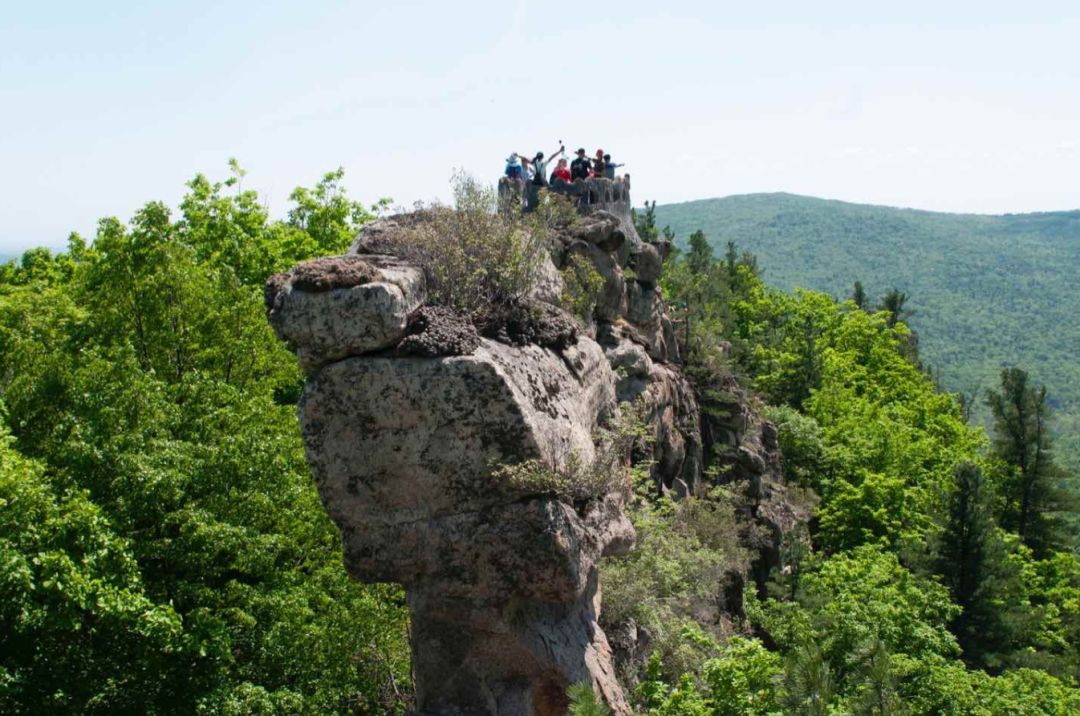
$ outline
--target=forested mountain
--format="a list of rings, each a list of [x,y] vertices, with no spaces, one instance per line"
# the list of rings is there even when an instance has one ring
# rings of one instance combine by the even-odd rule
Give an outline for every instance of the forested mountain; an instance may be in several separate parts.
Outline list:
[[[657,206],[657,225],[670,225],[682,243],[693,230],[701,229],[719,253],[729,240],[757,255],[769,284],[789,290],[803,288],[828,292],[841,299],[851,296],[855,282],[860,280],[873,304],[893,287],[907,294],[907,307],[914,312],[906,321],[919,332],[921,356],[951,390],[979,394],[976,415],[984,423],[988,415],[981,393],[994,384],[1003,366],[1021,365],[1048,388],[1049,399],[1056,410],[1060,455],[1071,466],[1080,465],[1080,295],[1075,282],[1080,273],[1080,211],[992,216],[938,213],[849,203],[780,193],[743,195]]]

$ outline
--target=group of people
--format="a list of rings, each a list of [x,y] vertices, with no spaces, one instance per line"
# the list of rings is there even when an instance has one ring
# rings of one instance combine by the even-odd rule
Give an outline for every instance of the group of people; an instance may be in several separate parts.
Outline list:
[[[615,178],[615,170],[624,164],[613,162],[610,154],[606,154],[601,148],[596,150],[595,158],[587,158],[585,148],[580,148],[575,152],[576,158],[570,161],[564,156],[558,160],[554,169],[549,176],[547,172],[548,163],[561,155],[565,155],[565,147],[560,145],[559,150],[546,159],[543,152],[537,152],[533,158],[513,152],[506,160],[505,176],[520,187],[528,182],[540,186],[547,186],[559,180],[567,182],[595,177]]]

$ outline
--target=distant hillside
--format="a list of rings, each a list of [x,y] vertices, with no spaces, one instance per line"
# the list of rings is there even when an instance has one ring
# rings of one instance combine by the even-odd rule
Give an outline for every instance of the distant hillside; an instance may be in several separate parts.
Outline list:
[[[729,240],[758,255],[767,283],[787,289],[806,287],[847,297],[857,279],[874,299],[893,286],[909,294],[908,306],[917,312],[910,324],[920,332],[922,357],[940,372],[948,388],[968,391],[995,386],[1001,366],[1018,364],[1047,386],[1058,415],[1061,452],[1075,468],[1080,465],[1080,211],[993,216],[950,214],[856,204],[779,193],[740,195],[657,207],[658,225],[670,225],[682,243],[693,230],[702,228],[719,254]]]

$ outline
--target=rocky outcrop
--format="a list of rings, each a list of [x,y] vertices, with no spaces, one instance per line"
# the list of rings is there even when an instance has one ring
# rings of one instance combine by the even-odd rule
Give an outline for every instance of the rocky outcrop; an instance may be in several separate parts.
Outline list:
[[[422,281],[389,257],[346,258],[355,279],[370,282],[349,286],[346,279],[298,285],[298,278],[318,274],[320,266],[304,265],[268,282],[269,321],[301,357],[310,376],[298,408],[307,456],[325,507],[342,532],[347,570],[361,580],[403,583],[411,613],[413,660],[418,707],[426,714],[564,714],[568,685],[590,681],[617,714],[630,713],[611,664],[610,648],[597,623],[599,601],[596,563],[602,555],[627,550],[633,543],[633,529],[622,513],[622,495],[617,491],[575,504],[548,493],[523,490],[498,477],[493,467],[535,460],[555,471],[579,469],[597,459],[593,435],[615,408],[615,379],[601,347],[583,335],[556,349],[531,342],[501,342],[471,334],[443,310],[428,307],[414,312],[411,325],[404,308],[422,294]]]
[[[556,475],[584,474],[598,458],[597,435],[622,402],[641,401],[654,439],[652,461],[658,487],[681,495],[695,491],[701,473],[702,449],[697,405],[690,384],[677,368],[678,348],[658,287],[663,249],[642,243],[630,221],[628,183],[594,179],[580,187],[581,220],[557,234],[531,297],[503,308],[480,326],[444,307],[426,305],[424,272],[392,255],[404,233],[426,217],[414,213],[371,222],[359,235],[348,255],[309,262],[268,280],[266,296],[270,324],[297,354],[308,378],[298,409],[307,458],[326,509],[342,533],[347,570],[359,580],[397,582],[405,586],[409,608],[417,705],[424,714],[565,714],[569,684],[588,681],[617,715],[630,712],[615,675],[609,642],[598,624],[600,602],[596,562],[604,555],[625,553],[634,544],[634,530],[623,513],[625,485],[603,484],[583,496],[506,478],[498,466],[536,464]],[[592,324],[582,328],[560,306],[564,268],[572,261],[587,261],[604,279]]]
[[[708,389],[708,399],[702,412],[702,435],[706,447],[705,458],[716,470],[720,483],[736,486],[745,497],[743,512],[747,522],[757,528],[747,536],[745,545],[754,555],[750,575],[738,575],[737,584],[752,578],[762,596],[770,570],[782,566],[782,545],[810,518],[814,505],[812,496],[787,484],[784,479],[782,460],[776,427],[762,416],[760,403],[746,390],[740,386],[733,375],[726,375]],[[741,609],[741,593],[733,596],[729,610],[737,614]]]

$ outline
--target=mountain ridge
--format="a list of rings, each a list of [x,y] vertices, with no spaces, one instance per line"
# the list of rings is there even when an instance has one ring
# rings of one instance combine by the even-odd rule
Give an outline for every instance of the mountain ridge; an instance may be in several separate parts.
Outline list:
[[[998,213],[949,211],[930,209],[900,205],[861,202],[786,191],[772,191],[770,192],[747,192],[658,204],[658,209],[676,207],[707,202],[753,198],[774,198],[800,200],[817,203],[853,207],[884,209],[927,215],[966,218],[990,218],[1033,217],[1052,215],[1068,215],[1080,218],[1080,209],[1060,209],[1020,212],[1002,212]]]

